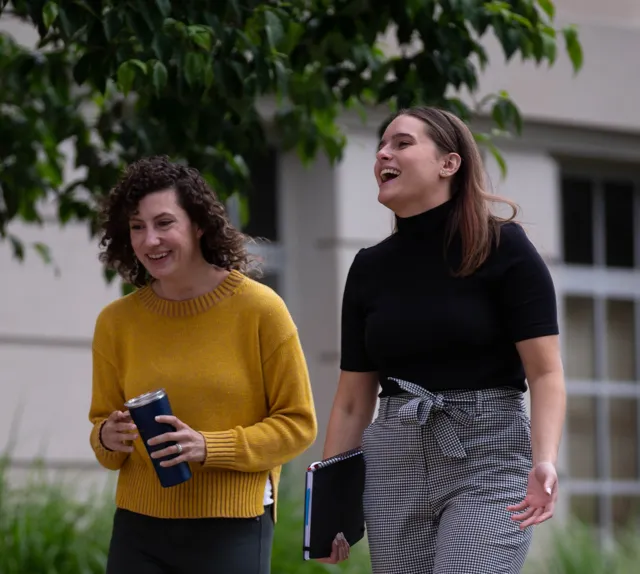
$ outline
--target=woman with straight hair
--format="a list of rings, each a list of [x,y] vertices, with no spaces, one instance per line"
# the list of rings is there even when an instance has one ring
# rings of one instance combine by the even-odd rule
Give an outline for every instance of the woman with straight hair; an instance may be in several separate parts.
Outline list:
[[[516,206],[485,191],[483,162],[469,128],[453,114],[436,108],[418,107],[401,111],[387,124],[377,151],[374,172],[379,188],[378,201],[395,213],[396,229],[388,239],[357,254],[348,274],[342,308],[341,373],[325,441],[325,458],[362,445],[366,466],[364,508],[373,574],[514,574],[520,572],[533,536],[531,527],[552,518],[558,493],[556,463],[566,404],[554,285],[544,262],[515,219]],[[338,532],[332,554],[322,561],[334,564],[348,557],[349,547]],[[490,210],[491,202],[507,203],[513,210],[511,218],[500,218]],[[531,418],[526,411],[524,395],[528,388],[531,394]],[[372,421],[380,387],[378,417]]]

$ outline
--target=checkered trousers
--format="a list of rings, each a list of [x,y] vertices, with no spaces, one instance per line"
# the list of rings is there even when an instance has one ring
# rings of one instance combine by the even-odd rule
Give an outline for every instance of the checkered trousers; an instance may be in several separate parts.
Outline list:
[[[521,571],[532,538],[532,528],[520,532],[518,523],[512,521],[506,507],[521,501],[526,493],[528,473],[531,468],[530,424],[521,391],[499,388],[476,391],[446,391],[435,394],[409,382],[396,380],[405,393],[401,395],[381,398],[378,418],[366,429],[363,438],[363,448],[366,465],[366,482],[363,500],[373,574],[515,574]]]

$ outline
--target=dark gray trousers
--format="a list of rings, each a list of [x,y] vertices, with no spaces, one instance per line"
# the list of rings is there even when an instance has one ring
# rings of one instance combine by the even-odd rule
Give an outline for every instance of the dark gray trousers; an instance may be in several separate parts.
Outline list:
[[[269,574],[274,528],[271,506],[262,516],[251,518],[163,519],[143,515],[120,509],[116,510],[106,572],[112,574]]]
[[[430,393],[410,383],[401,382],[406,395],[382,398],[377,419],[364,433],[363,447],[366,464],[366,486],[363,500],[373,574],[516,574],[521,571],[531,540],[532,530],[521,531],[507,510],[507,506],[521,502],[526,494],[528,474],[531,468],[530,426],[521,392],[508,388]]]

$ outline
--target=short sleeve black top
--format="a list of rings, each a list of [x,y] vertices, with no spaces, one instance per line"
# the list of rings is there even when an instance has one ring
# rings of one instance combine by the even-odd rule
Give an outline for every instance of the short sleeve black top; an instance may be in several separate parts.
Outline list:
[[[401,390],[388,377],[404,379],[432,391],[451,389],[481,389],[504,386],[526,390],[524,369],[515,344],[526,339],[558,334],[557,310],[554,286],[547,267],[521,227],[515,223],[502,224],[499,239],[484,264],[472,275],[462,278],[452,275],[460,261],[461,247],[459,237],[454,237],[445,253],[447,225],[454,199],[424,213],[408,218],[397,218],[398,231],[384,241],[357,254],[349,271],[343,298],[342,317],[341,370],[364,372],[377,371],[382,388],[381,396],[396,394]]]

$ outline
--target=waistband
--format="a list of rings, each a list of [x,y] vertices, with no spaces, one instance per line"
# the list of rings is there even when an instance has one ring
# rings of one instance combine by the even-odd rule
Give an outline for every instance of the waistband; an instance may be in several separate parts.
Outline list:
[[[501,387],[470,391],[451,390],[434,393],[403,379],[389,378],[403,390],[403,394],[381,398],[377,417],[383,421],[396,415],[402,424],[424,426],[431,419],[434,435],[444,455],[454,458],[465,458],[467,454],[458,437],[452,424],[452,420],[465,425],[471,424],[478,415],[498,410],[527,412],[522,391],[508,387]]]

